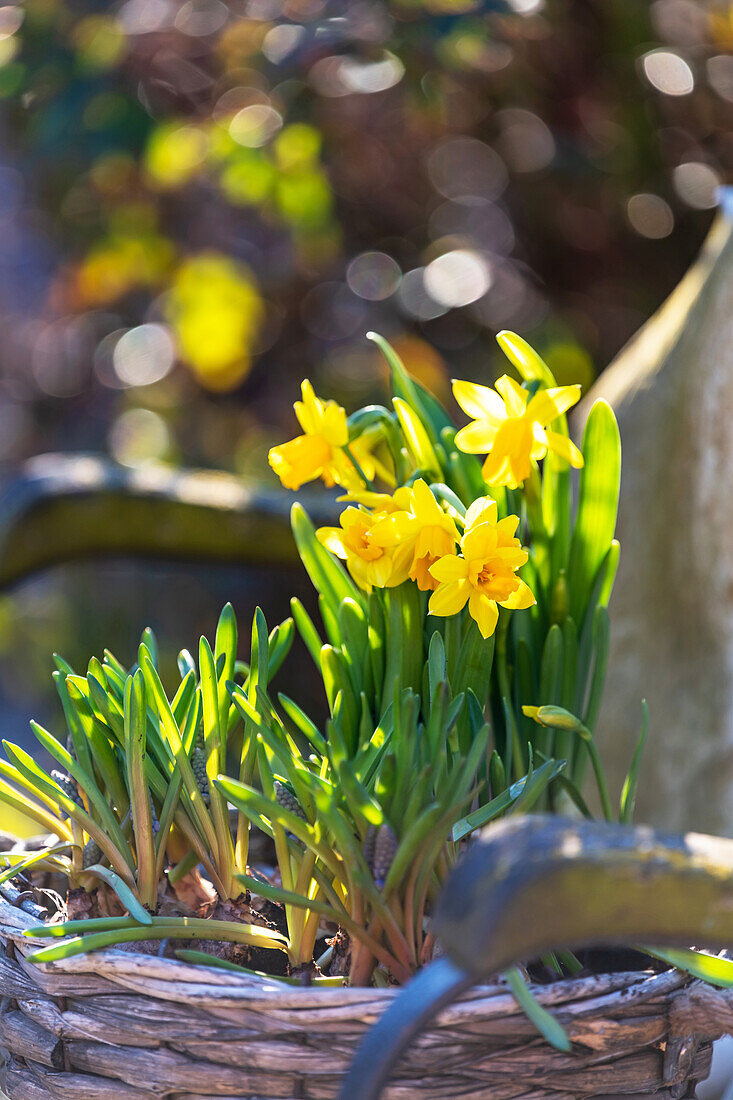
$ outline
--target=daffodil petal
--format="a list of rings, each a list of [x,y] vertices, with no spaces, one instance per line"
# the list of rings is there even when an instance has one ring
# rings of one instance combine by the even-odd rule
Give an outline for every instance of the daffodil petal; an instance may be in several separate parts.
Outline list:
[[[455,555],[447,555],[434,562],[430,569],[430,573],[437,581],[446,583],[455,581],[465,579],[467,575],[467,564],[464,559]]]
[[[473,525],[466,529],[461,544],[463,555],[468,561],[485,560],[495,551],[497,544],[497,532],[495,523],[485,522]]]
[[[551,431],[547,430],[546,433],[548,447],[558,454],[576,468],[582,468],[584,464],[583,456],[579,449],[567,436]]]
[[[496,602],[483,594],[474,591],[469,599],[469,613],[476,622],[482,635],[486,639],[493,635],[498,618],[498,610]]]
[[[500,422],[506,417],[506,411],[504,403],[500,396],[493,389],[476,383],[454,380],[452,385],[454,398],[465,413],[474,419]]]
[[[317,530],[316,534],[318,539],[324,547],[337,556],[344,559],[346,558],[346,552],[344,547],[343,538],[344,531],[340,528],[330,527],[324,527]]]
[[[497,523],[497,529],[500,545],[506,545],[508,539],[514,538],[519,522],[519,517],[515,515],[509,515]]]
[[[511,470],[508,459],[505,455],[497,454],[489,454],[482,467],[482,475],[487,485],[495,487],[505,486],[511,488],[516,488],[517,484],[514,479]]]
[[[508,599],[500,601],[503,607],[510,609],[525,609],[535,604],[536,600],[530,588],[525,582],[518,578],[518,586]]]
[[[302,435],[275,447],[271,448],[268,455],[269,464],[287,489],[298,490],[303,483],[319,477],[332,458],[332,450],[326,441],[319,435]]]
[[[495,384],[495,388],[504,399],[507,412],[510,417],[521,417],[525,411],[529,397],[528,392],[521,387],[514,379],[507,375],[502,375]]]
[[[469,507],[466,513],[465,520],[466,529],[482,522],[495,522],[497,511],[497,504],[495,500],[487,495],[474,501]]]
[[[527,416],[545,426],[577,403],[581,394],[581,385],[571,385],[569,386],[539,390],[531,400],[527,408]]]
[[[465,606],[466,601],[469,597],[470,589],[467,580],[463,579],[440,584],[430,598],[428,609],[430,614],[446,617],[456,614]]]
[[[491,450],[497,433],[497,426],[486,419],[475,421],[456,432],[455,444],[462,452],[470,454],[485,454]]]

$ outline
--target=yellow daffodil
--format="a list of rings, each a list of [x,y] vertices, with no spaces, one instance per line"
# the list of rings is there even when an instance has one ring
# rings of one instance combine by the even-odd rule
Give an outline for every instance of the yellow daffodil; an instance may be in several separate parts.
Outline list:
[[[429,601],[429,613],[439,616],[457,615],[468,602],[469,613],[476,622],[483,637],[488,639],[494,632],[498,618],[498,604],[511,609],[527,608],[536,602],[530,589],[515,572],[527,561],[528,555],[515,535],[519,520],[515,515],[497,521],[497,503],[487,497],[475,501],[467,511],[465,532],[461,541],[462,556],[449,555],[443,557],[430,567],[430,574],[439,583]]]
[[[310,382],[306,378],[301,384],[302,400],[294,403],[294,411],[303,430],[303,434],[270,450],[267,460],[286,488],[297,490],[303,483],[321,477],[328,487],[341,482],[345,460],[342,449],[348,442],[348,428],[345,410],[334,401],[322,401],[316,395]]]
[[[412,548],[408,545],[395,545],[389,531],[385,531],[382,538],[377,528],[385,513],[379,512],[374,515],[359,508],[349,507],[340,515],[340,527],[324,527],[317,531],[318,540],[331,552],[346,562],[347,568],[358,585],[368,592],[374,587],[394,587],[407,579],[411,562]]]
[[[540,389],[530,400],[529,393],[505,374],[497,380],[495,389],[464,381],[453,381],[453,392],[457,402],[474,421],[456,433],[455,441],[459,449],[467,453],[488,455],[483,466],[483,474],[486,484],[516,488],[530,476],[532,461],[544,458],[550,449],[578,468],[583,466],[582,454],[567,436],[546,428],[549,424],[577,402],[580,396],[580,385]]]
[[[302,400],[294,403],[294,411],[303,431],[302,435],[269,450],[268,459],[270,465],[287,489],[297,490],[306,482],[321,478],[329,489],[337,484],[354,491],[364,487],[362,478],[344,449],[350,443],[345,409],[332,400],[323,401],[317,397],[309,380],[305,379],[301,384]],[[380,441],[379,433],[366,431],[348,447],[364,475],[371,481],[377,475],[388,484],[394,484],[394,476],[390,469],[375,456],[374,449]]]
[[[375,537],[379,538],[383,545],[392,545],[410,549],[409,577],[424,591],[434,590],[439,582],[430,574],[430,568],[439,558],[454,553],[459,536],[454,520],[444,511],[423,479],[417,479],[411,487],[401,487],[394,494],[392,499],[395,509],[375,526]]]

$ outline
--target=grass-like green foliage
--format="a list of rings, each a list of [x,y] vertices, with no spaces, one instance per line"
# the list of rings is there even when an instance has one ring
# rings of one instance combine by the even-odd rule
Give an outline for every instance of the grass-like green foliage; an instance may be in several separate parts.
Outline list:
[[[608,652],[608,604],[619,556],[614,536],[620,472],[619,433],[610,407],[598,402],[587,419],[576,503],[566,462],[551,452],[520,489],[487,489],[478,459],[455,448],[456,427],[440,404],[407,374],[391,347],[375,336],[390,365],[394,406],[361,409],[348,420],[351,446],[367,431],[401,485],[424,477],[437,501],[461,524],[471,502],[491,492],[502,516],[517,515],[529,559],[520,574],[536,596],[536,606],[520,611],[501,610],[495,634],[485,639],[467,610],[443,619],[427,614],[428,595],[411,582],[366,592],[320,542],[303,508],[293,505],[293,536],[319,598],[320,626],[295,599],[290,618],[270,632],[259,608],[253,619],[248,663],[239,660],[237,623],[230,605],[221,614],[213,645],[201,638],[197,663],[186,650],[178,656],[179,680],[169,692],[161,680],[154,636],[146,630],[134,666],[127,670],[109,651],[79,676],[58,657],[56,679],[66,722],[66,745],[34,723],[33,731],[59,767],[50,775],[20,748],[6,743],[7,762],[0,762],[0,799],[29,815],[59,840],[28,857],[6,857],[5,877],[35,867],[65,872],[70,886],[116,893],[123,915],[33,930],[59,940],[33,953],[40,962],[116,943],[152,938],[221,939],[284,950],[293,969],[312,967],[324,918],[348,934],[347,979],[355,984],[404,981],[433,955],[430,910],[469,833],[503,814],[550,808],[590,815],[582,784],[589,762],[603,816],[631,821],[646,730],[646,712],[637,750],[615,810],[594,739]],[[158,915],[160,891],[198,868],[208,877],[228,917],[249,891],[284,907],[284,933],[240,921]],[[322,725],[271,684],[298,631],[321,679],[329,716]],[[520,338],[504,333],[499,341],[530,392],[555,385],[548,368]],[[266,882],[247,865],[252,825],[273,839],[281,885]],[[547,1039],[562,1048],[566,1042],[555,1023],[537,1006],[517,969],[508,973],[509,984]],[[727,979],[708,957],[667,953],[668,961]],[[560,975],[578,969],[572,954],[545,959]],[[564,415],[553,423],[554,432],[567,433]]]

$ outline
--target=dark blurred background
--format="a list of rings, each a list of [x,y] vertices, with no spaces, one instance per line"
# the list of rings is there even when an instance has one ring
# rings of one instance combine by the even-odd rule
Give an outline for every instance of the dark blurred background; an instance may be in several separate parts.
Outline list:
[[[708,229],[718,184],[729,181],[733,157],[733,5],[697,0],[578,0],[229,0],[27,0],[0,6],[0,459],[7,478],[24,458],[45,451],[93,451],[132,468],[155,463],[216,467],[274,484],[265,459],[270,443],[293,435],[292,403],[303,375],[350,408],[382,395],[383,367],[363,334],[373,327],[393,340],[413,372],[444,397],[452,374],[489,381],[500,367],[493,335],[503,327],[519,331],[543,353],[561,382],[588,385],[679,280]],[[271,615],[288,610],[282,585],[239,572],[104,563],[57,568],[0,600],[0,732],[22,738],[30,714],[57,726],[49,679],[53,649],[81,665],[106,644],[130,662],[140,629],[147,621],[158,628],[167,658],[214,625],[219,606],[231,596],[242,614],[244,633],[257,596]]]

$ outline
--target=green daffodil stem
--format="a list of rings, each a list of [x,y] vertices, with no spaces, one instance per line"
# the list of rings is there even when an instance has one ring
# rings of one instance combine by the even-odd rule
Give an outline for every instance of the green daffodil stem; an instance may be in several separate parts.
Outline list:
[[[372,481],[367,477],[352,451],[348,443],[343,446],[344,452],[354,467],[364,483],[367,490],[371,491],[375,491],[375,487]]]

